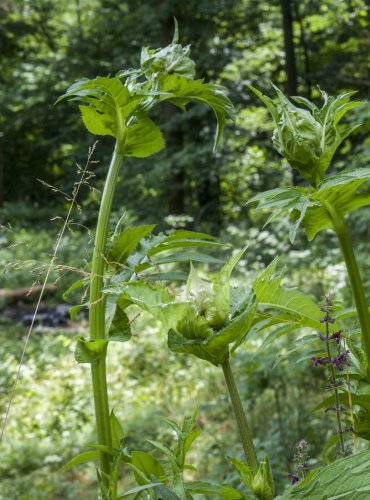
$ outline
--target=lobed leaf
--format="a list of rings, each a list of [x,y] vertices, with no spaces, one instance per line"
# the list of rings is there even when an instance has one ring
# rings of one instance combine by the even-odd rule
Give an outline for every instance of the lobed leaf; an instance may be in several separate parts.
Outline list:
[[[198,102],[210,106],[214,111],[217,121],[217,126],[214,144],[214,151],[221,139],[227,118],[232,118],[234,114],[234,108],[226,93],[226,88],[220,85],[214,84],[207,84],[202,80],[198,80],[192,81],[181,75],[176,74],[174,75],[161,75],[159,78],[159,88],[164,94],[163,99],[168,101],[183,109],[191,102]],[[165,95],[170,93],[172,96]]]
[[[286,289],[280,285],[285,272],[285,267],[280,272],[276,273],[277,266],[279,259],[275,258],[267,268],[258,276],[253,285],[259,304],[268,308],[275,309],[288,313],[290,317],[297,325],[310,327],[321,331],[325,331],[325,325],[319,321],[322,316],[322,312],[319,307],[311,298],[299,291],[294,289]],[[334,323],[333,327],[339,329],[338,325]]]

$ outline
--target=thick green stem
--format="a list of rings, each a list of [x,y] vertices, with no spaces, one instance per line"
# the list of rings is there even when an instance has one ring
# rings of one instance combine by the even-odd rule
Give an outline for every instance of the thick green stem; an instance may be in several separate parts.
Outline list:
[[[350,283],[358,315],[362,333],[362,343],[366,356],[369,371],[370,366],[370,315],[363,284],[358,267],[349,233],[348,233],[344,219],[335,210],[328,202],[322,200],[323,204],[327,209],[331,217],[335,231],[337,235],[345,262]]]
[[[257,472],[259,468],[259,464],[257,458],[250,430],[235,380],[230,365],[229,358],[221,365],[222,367],[228,390],[233,408],[239,431],[242,443],[248,464],[254,472]]]
[[[105,258],[106,242],[108,234],[110,216],[113,198],[118,176],[123,160],[123,155],[119,153],[118,141],[117,143],[112,158],[104,188],[97,222],[92,267],[92,276],[90,286],[90,340],[105,339],[105,316],[106,302],[102,292],[105,267]],[[97,432],[99,444],[110,447],[112,443],[110,425],[108,396],[106,376],[106,357],[102,355],[97,364],[91,366]],[[100,452],[100,461],[101,471],[105,474],[109,475],[111,470],[110,457],[107,453]]]

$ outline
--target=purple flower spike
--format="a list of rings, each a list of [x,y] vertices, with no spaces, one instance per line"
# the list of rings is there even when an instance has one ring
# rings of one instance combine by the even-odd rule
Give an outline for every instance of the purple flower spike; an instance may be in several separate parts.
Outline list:
[[[325,365],[327,362],[327,357],[312,357],[311,360],[314,364],[315,367],[319,365]]]
[[[340,330],[334,333],[328,338],[333,339],[337,340],[336,341],[336,344],[339,345],[342,339],[341,335],[342,331],[343,330]]]
[[[292,485],[296,484],[299,480],[299,477],[291,473],[289,473],[288,476],[290,480],[291,485]]]
[[[348,355],[350,352],[350,350],[348,348],[347,350],[343,352],[333,359],[334,362],[339,371],[343,371],[343,365],[351,366],[350,365],[350,361],[349,363]]]

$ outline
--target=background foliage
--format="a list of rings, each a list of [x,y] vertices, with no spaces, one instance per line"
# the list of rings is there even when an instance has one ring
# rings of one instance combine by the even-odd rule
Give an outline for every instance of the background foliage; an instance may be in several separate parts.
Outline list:
[[[333,234],[320,234],[309,248],[302,231],[293,245],[288,242],[288,224],[284,220],[262,230],[266,216],[245,203],[259,191],[289,184],[291,173],[271,145],[272,124],[264,107],[246,87],[250,83],[272,97],[271,81],[286,91],[314,99],[320,97],[317,85],[331,94],[357,89],[359,99],[369,99],[369,2],[365,0],[338,1],[334,0],[187,0],[77,0],[73,2],[45,0],[1,1],[0,114],[0,262],[5,271],[0,287],[12,289],[33,284],[51,254],[60,220],[49,220],[64,215],[67,201],[62,193],[70,193],[77,178],[76,163],[83,164],[91,141],[73,105],[52,105],[75,79],[118,72],[121,68],[137,65],[141,45],[162,46],[172,39],[174,14],[179,22],[181,43],[192,45],[192,55],[197,64],[197,76],[227,86],[237,110],[235,122],[229,125],[221,149],[212,155],[213,113],[195,104],[184,115],[169,106],[158,116],[168,147],[155,157],[126,163],[115,204],[115,223],[125,210],[127,222],[159,223],[159,230],[177,227],[208,231],[239,248],[248,240],[252,243],[240,266],[241,279],[248,281],[279,252],[288,265],[287,282],[311,294],[316,301],[329,290],[348,305],[352,304]],[[63,474],[57,471],[70,458],[94,439],[88,369],[75,365],[73,355],[75,331],[86,327],[82,320],[66,331],[39,329],[31,341],[6,436],[1,464],[0,498],[94,498],[94,470],[82,467]],[[213,368],[168,352],[158,326],[144,314],[136,320],[134,340],[110,352],[110,385],[112,405],[124,421],[130,447],[148,449],[147,439],[172,438],[160,416],[179,420],[201,403],[199,422],[203,430],[194,459],[199,466],[199,477],[222,478],[236,485],[238,480],[228,464],[226,455],[240,453],[227,399],[217,395],[224,384]],[[281,491],[286,483],[296,444],[303,437],[310,442],[312,460],[330,460],[321,447],[331,426],[320,413],[310,413],[322,396],[317,388],[326,385],[322,374],[304,362],[296,363],[302,352],[271,369],[277,356],[286,353],[295,341],[295,334],[289,334],[278,341],[267,356],[257,353],[262,340],[254,337],[234,360],[242,394],[251,413],[257,449],[275,450],[270,459]],[[99,140],[91,167],[95,175],[82,193],[71,230],[63,242],[55,275],[57,291],[44,306],[49,308],[61,301],[61,294],[77,276],[66,268],[80,268],[90,259],[91,239],[88,229],[93,227],[112,143],[108,137]],[[17,321],[32,305],[12,303],[0,296],[1,411],[5,407],[26,331]],[[352,121],[364,125],[344,143],[333,164],[333,169],[367,166],[370,158],[370,105],[353,110]],[[369,266],[370,227],[365,209],[349,222],[361,268]],[[62,194],[40,184],[39,179],[58,188]],[[272,421],[267,431],[260,414]],[[159,336],[164,349],[152,348]],[[294,177],[294,184],[302,184],[302,179]],[[130,471],[124,486],[130,485]]]

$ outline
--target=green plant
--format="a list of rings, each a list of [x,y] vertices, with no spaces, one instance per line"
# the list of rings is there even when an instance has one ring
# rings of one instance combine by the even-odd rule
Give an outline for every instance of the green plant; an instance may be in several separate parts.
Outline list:
[[[115,485],[110,484],[112,469],[111,458],[108,450],[112,447],[112,443],[106,375],[106,356],[109,339],[106,335],[107,310],[108,320],[116,330],[120,330],[120,339],[115,336],[115,340],[127,340],[128,321],[121,305],[113,304],[113,316],[109,316],[106,296],[103,291],[106,281],[106,250],[109,233],[110,215],[114,193],[124,158],[129,156],[145,158],[161,150],[164,146],[164,140],[160,130],[148,116],[151,109],[157,105],[166,101],[184,109],[189,102],[200,102],[211,106],[215,113],[218,123],[215,142],[215,148],[220,141],[226,118],[232,114],[232,106],[222,86],[205,83],[201,80],[194,80],[195,64],[189,57],[190,49],[178,44],[177,26],[173,42],[165,48],[155,50],[144,48],[141,55],[141,68],[133,70],[122,71],[115,77],[98,77],[93,80],[81,80],[72,85],[60,99],[71,99],[79,102],[83,121],[89,131],[94,134],[114,136],[116,142],[102,196],[95,236],[94,249],[91,270],[89,305],[90,313],[90,339],[78,338],[77,358],[81,362],[91,363],[96,420],[100,459],[100,482],[103,489],[110,495],[115,495]],[[138,229],[118,235],[118,254],[111,250],[112,257],[122,266],[126,266],[129,255],[136,247],[143,236],[150,233],[153,227],[148,226],[138,236]]]
[[[267,223],[271,222],[287,212],[293,220],[290,231],[290,238],[293,242],[298,228],[302,223],[310,241],[323,229],[332,229],[336,233],[346,266],[362,332],[361,338],[368,365],[370,367],[370,315],[363,283],[354,253],[352,242],[345,223],[345,216],[357,209],[370,204],[370,198],[366,191],[358,191],[370,178],[370,168],[360,168],[326,177],[325,173],[331,164],[333,156],[345,138],[361,125],[347,127],[341,123],[344,116],[352,109],[364,103],[349,100],[354,92],[344,93],[335,98],[322,91],[323,104],[321,108],[301,97],[292,98],[300,107],[292,103],[280,90],[275,87],[279,100],[277,104],[254,88],[249,88],[262,100],[269,110],[275,123],[273,139],[274,146],[284,157],[293,169],[297,170],[310,184],[309,188],[288,186],[261,193],[251,199],[248,203],[260,201],[259,209],[273,209]]]

